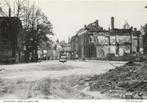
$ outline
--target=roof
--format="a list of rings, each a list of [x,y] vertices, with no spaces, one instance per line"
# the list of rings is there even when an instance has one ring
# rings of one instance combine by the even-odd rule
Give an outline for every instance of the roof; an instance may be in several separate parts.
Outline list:
[[[120,29],[114,28],[116,29],[112,29],[112,32],[123,33],[131,33],[132,32],[132,28],[128,29]]]
[[[128,29],[121,29],[115,28],[111,30],[110,35],[116,35],[116,34],[121,36],[124,35],[130,35],[132,32],[132,28]]]
[[[115,29],[117,28],[113,29],[112,28],[111,35],[115,35],[116,32],[118,36],[119,35],[128,35],[132,33],[133,33],[134,36],[137,36],[141,34],[141,32],[140,31],[136,31],[131,28],[129,29]]]
[[[88,31],[84,28],[81,28],[77,33],[77,35],[81,35],[86,33]]]
[[[87,28],[85,29],[92,32],[97,31],[99,31],[103,28],[99,26],[98,21],[88,24],[85,28]]]
[[[0,17],[0,19],[20,19],[17,17]]]
[[[12,25],[15,24],[17,26],[21,27],[22,26],[21,23],[20,19],[16,17],[0,17],[0,24],[4,22],[2,21],[9,21],[7,22],[12,23]],[[12,22],[10,22],[10,21],[11,21]]]

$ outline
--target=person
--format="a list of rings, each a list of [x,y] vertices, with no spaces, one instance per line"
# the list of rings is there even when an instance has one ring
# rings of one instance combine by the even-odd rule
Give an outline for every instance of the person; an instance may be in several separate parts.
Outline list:
[[[76,59],[78,59],[78,54],[76,53],[75,57],[76,55]]]

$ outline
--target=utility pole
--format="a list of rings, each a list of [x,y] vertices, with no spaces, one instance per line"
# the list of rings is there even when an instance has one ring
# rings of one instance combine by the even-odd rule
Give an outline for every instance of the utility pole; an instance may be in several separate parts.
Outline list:
[[[11,17],[11,8],[9,8],[9,17]]]
[[[130,38],[131,43],[130,46],[130,54],[134,53],[133,52],[133,27],[131,27]]]
[[[145,33],[143,36],[143,50],[144,54],[147,54],[147,39],[146,41],[147,37],[147,33],[146,30],[145,30],[147,26],[146,27],[147,24],[146,24],[144,29]],[[144,7],[147,8],[147,6]]]

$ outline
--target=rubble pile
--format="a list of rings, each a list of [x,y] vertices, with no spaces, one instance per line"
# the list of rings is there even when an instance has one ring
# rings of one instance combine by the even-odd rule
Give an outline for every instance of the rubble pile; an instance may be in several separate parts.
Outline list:
[[[97,90],[102,92],[100,93],[108,93],[113,96],[116,96],[122,98],[128,98],[126,97],[129,93],[129,97],[131,95],[130,99],[131,98],[143,98],[144,95],[144,98],[147,94],[147,64],[145,63],[139,63],[131,66],[127,64],[125,66],[117,67],[114,69],[112,69],[105,73],[100,75],[96,75],[92,77],[91,76],[90,86],[90,90],[92,91],[96,91]]]

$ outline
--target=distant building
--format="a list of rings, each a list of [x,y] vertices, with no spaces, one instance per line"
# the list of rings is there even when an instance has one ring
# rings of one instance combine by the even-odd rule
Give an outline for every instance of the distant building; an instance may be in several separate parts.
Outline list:
[[[96,57],[96,48],[94,44],[93,37],[94,33],[93,35],[94,32],[99,30],[101,29],[103,29],[99,26],[98,21],[97,19],[96,21],[86,26],[86,25],[78,31],[76,35],[72,37],[71,42],[71,49],[74,51],[75,57],[76,55],[80,58],[91,58],[91,59]]]
[[[51,48],[43,52],[44,51],[41,52],[40,50],[39,53],[41,56],[41,58],[45,58],[47,60],[58,60],[60,56],[61,54],[62,56],[62,53],[66,54],[67,58],[67,59],[71,59],[72,57],[73,50],[72,52],[70,43],[66,43],[65,41],[58,42],[60,41],[58,39],[57,41],[53,43]]]

